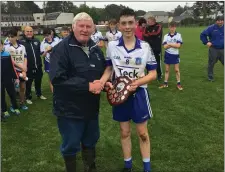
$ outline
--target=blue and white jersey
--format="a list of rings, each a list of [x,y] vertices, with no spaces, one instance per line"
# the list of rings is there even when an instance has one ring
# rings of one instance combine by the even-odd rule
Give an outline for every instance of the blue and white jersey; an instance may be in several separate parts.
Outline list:
[[[168,43],[178,43],[183,44],[182,38],[180,33],[175,32],[174,35],[169,34],[171,33],[165,35],[163,41],[162,45],[163,44],[164,45]],[[174,55],[179,55],[179,49],[177,48],[169,48],[165,50],[167,53]]]
[[[47,52],[48,47],[51,46],[52,48],[59,43],[59,39],[55,39],[55,38],[51,41],[53,42],[49,42],[45,39],[41,42],[40,49],[42,55],[46,50]],[[48,52],[45,57],[45,62],[46,60],[49,64],[50,62],[50,52]]]
[[[131,50],[127,50],[124,44],[123,37],[122,37],[118,40],[109,42],[106,55],[106,60],[107,66],[113,66],[114,71],[115,73],[115,77],[123,76],[127,76],[131,79],[137,79],[146,75],[145,72],[145,67],[148,71],[152,70],[155,70],[157,67],[157,63],[153,52],[148,43],[140,40],[136,38],[135,47],[135,48]],[[147,84],[146,84],[140,87],[147,88]]]
[[[4,41],[4,47],[9,44],[10,44],[10,40],[9,42],[8,36]]]
[[[13,59],[16,64],[24,65],[25,58],[27,58],[26,50],[24,46],[21,44],[17,43],[17,47],[15,47],[10,43],[6,45],[5,46],[5,51],[9,53]],[[17,67],[15,67],[17,71],[20,71],[21,73],[21,69]]]
[[[116,30],[115,29],[115,33],[110,30],[111,31],[107,31],[106,34],[106,36],[105,37],[108,42],[118,40],[120,37],[121,39],[122,33],[120,31]]]
[[[91,39],[97,44],[102,40],[104,40],[104,39],[101,32],[100,31],[96,31],[91,35]]]

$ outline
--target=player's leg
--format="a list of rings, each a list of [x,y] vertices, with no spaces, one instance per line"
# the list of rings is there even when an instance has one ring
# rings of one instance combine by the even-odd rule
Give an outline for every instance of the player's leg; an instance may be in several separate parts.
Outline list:
[[[175,74],[176,74],[177,83],[177,87],[179,90],[183,90],[183,86],[182,88],[180,81],[180,76],[179,63],[178,63],[174,65]]]
[[[20,93],[19,91],[20,97],[20,103],[21,109],[26,110],[29,108],[25,105],[25,96],[26,82],[22,79],[20,79]]]
[[[154,51],[155,58],[157,63],[157,79],[160,80],[161,80],[162,75],[161,66],[160,52],[158,52]]]
[[[209,81],[213,81],[214,80],[213,71],[214,66],[218,60],[218,54],[216,49],[212,47],[209,48],[208,57],[208,79]]]
[[[2,81],[1,83],[1,116],[4,120],[5,117],[9,117],[10,115],[7,110],[7,106],[5,98],[5,88],[6,90],[5,85]]]
[[[151,170],[150,159],[150,140],[147,127],[147,120],[148,120],[153,117],[153,116],[150,104],[150,100],[148,92],[146,88],[138,88],[138,90],[137,90],[133,101],[134,109],[133,113],[132,114],[132,119],[136,124],[136,130],[139,138],[140,148],[141,153],[143,162],[143,168],[145,172],[149,172]]]
[[[164,83],[158,88],[164,88],[168,87],[168,82],[170,69],[170,65],[169,64],[165,64],[165,76]]]
[[[131,147],[132,149],[131,142],[131,129],[130,125],[131,113],[133,110],[133,104],[132,106],[133,100],[133,96],[130,96],[127,100],[127,101],[120,105],[114,106],[113,109],[113,119],[119,122],[120,122],[120,136],[121,134],[120,140],[124,157],[124,167],[123,171],[126,172],[132,171],[132,164]]]
[[[120,139],[123,152],[124,160],[124,169],[125,167],[124,171],[127,171],[132,169],[132,158],[131,151],[132,147],[131,140],[131,130],[130,121],[126,121],[128,122],[120,122]]]
[[[20,113],[17,103],[16,97],[16,93],[13,81],[12,81],[8,83],[7,82],[6,88],[8,95],[9,95],[12,106],[10,107],[10,111],[16,114],[16,115],[20,115]]]
[[[27,82],[26,80],[26,88],[25,92],[26,100],[27,104],[32,104],[31,98],[32,100],[32,94],[31,89],[33,81],[33,75],[32,70],[31,70],[27,72],[27,77],[29,78]]]

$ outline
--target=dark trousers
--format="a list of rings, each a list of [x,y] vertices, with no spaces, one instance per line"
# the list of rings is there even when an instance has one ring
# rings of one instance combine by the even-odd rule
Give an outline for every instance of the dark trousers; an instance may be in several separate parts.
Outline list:
[[[18,109],[18,106],[16,100],[16,93],[13,81],[9,82],[11,81],[7,82],[1,82],[1,111],[3,112],[7,111],[7,107],[5,95],[5,90],[6,90],[10,98],[12,105],[12,106],[14,109]]]
[[[39,69],[29,70],[27,73],[28,81],[26,83],[26,99],[30,99],[31,101],[32,97],[31,88],[32,86],[33,80],[35,84],[35,88],[36,94],[38,97],[42,95],[41,88],[42,79],[43,75],[43,72],[41,67],[37,68]]]
[[[98,119],[94,120],[82,120],[64,117],[58,117],[57,120],[59,131],[62,137],[62,144],[60,149],[62,154],[64,157],[68,156],[72,156],[74,155],[81,150],[81,146],[90,149],[95,148],[95,146],[100,136],[99,127],[99,121]]]
[[[160,52],[154,51],[153,50],[154,54],[157,64],[157,74],[158,78],[162,76],[161,63],[161,61]]]
[[[213,47],[211,47],[209,48],[208,59],[208,77],[209,79],[213,79],[213,70],[214,66],[217,62],[219,60],[224,66],[224,49],[217,49]]]

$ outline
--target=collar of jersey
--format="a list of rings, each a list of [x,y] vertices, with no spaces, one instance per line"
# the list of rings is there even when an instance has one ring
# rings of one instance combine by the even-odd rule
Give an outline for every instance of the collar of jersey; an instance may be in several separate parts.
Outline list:
[[[15,48],[17,48],[16,49],[20,47],[19,41],[18,40],[16,41],[18,46],[17,47],[12,46],[14,45],[10,42],[9,41],[9,45],[14,47]]]
[[[174,35],[171,35],[169,31],[168,36],[172,37],[176,35],[178,33],[175,31]]]
[[[55,41],[54,39],[56,38],[52,38],[52,40],[53,41],[49,42],[45,39],[45,43],[46,43],[50,44]]]
[[[117,29],[114,30],[116,30],[115,34],[113,33],[111,29],[109,30],[111,34],[112,33],[114,36],[117,32],[118,33]]]
[[[135,46],[133,49],[129,50],[126,49],[128,48],[126,48],[124,43],[123,36],[119,39],[119,42],[117,46],[123,46],[124,48],[127,52],[128,53],[129,53],[135,50],[136,49],[141,49],[140,41],[135,35],[136,40],[135,42]]]

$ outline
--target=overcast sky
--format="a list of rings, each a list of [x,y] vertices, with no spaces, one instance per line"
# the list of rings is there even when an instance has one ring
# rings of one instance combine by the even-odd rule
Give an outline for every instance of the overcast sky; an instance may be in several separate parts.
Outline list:
[[[143,10],[147,12],[148,11],[164,11],[168,12],[175,9],[178,5],[181,5],[183,8],[187,2],[188,7],[189,6],[192,6],[194,2],[187,1],[179,2],[143,2],[119,2],[111,1],[105,2],[107,1],[99,2],[91,2],[86,1],[86,5],[87,5],[90,7],[94,6],[95,7],[100,8],[104,8],[105,5],[112,4],[117,4],[117,5],[121,4],[125,6],[129,6],[131,8],[135,10]],[[82,2],[74,2],[73,0],[73,3],[77,6],[84,3],[84,1]],[[42,8],[43,2],[34,2]],[[127,1],[129,0],[125,0]]]

